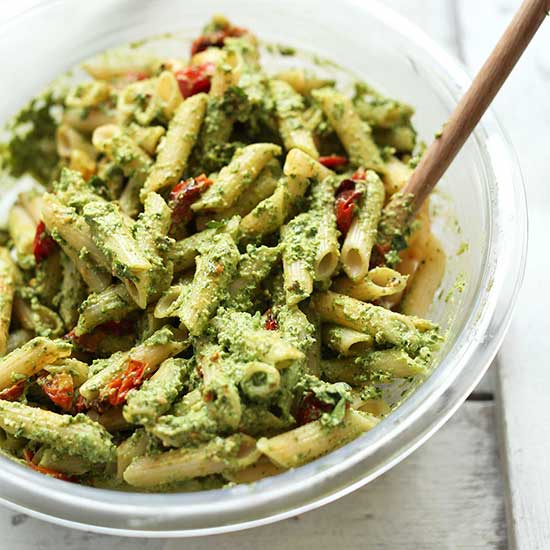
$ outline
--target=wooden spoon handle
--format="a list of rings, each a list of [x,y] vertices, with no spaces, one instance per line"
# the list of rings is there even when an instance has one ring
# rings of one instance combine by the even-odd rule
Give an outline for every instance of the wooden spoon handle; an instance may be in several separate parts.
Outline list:
[[[514,67],[550,10],[550,0],[525,0],[467,91],[444,126],[440,135],[430,145],[408,182],[402,190],[403,195],[412,195],[407,218],[415,214],[460,150]],[[395,204],[390,201],[386,208],[395,212]]]

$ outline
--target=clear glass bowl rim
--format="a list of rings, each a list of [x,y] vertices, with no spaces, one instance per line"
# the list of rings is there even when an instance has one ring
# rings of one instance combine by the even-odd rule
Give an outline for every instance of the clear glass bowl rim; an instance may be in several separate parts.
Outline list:
[[[506,241],[514,252],[514,261],[500,257],[487,258],[482,281],[499,290],[479,298],[471,317],[475,314],[477,326],[485,329],[476,339],[461,333],[454,345],[462,348],[453,365],[446,365],[446,356],[435,373],[388,419],[375,429],[342,448],[301,468],[256,483],[252,492],[248,485],[197,493],[160,494],[124,493],[68,484],[46,477],[0,456],[0,503],[38,518],[65,526],[108,534],[139,537],[191,537],[234,531],[273,522],[316,508],[347,494],[371,481],[405,458],[439,429],[453,414],[480,380],[496,354],[508,327],[524,274],[527,249],[527,211],[525,190],[518,160],[510,141],[493,113],[488,111],[475,133],[476,139],[483,143],[489,134],[499,141],[506,154],[498,157],[500,163],[507,158],[511,188],[497,185],[497,200],[505,223],[498,227],[498,239]],[[362,10],[417,46],[444,70],[448,78],[464,92],[471,81],[462,66],[422,31],[399,14],[377,0],[345,0],[349,5]],[[34,16],[63,0],[46,0],[7,21],[0,29],[24,24],[26,18]],[[483,161],[491,168],[497,159],[486,149]],[[82,512],[80,521],[73,518],[75,508]],[[177,528],[177,523],[188,524],[186,528]],[[121,527],[113,525],[113,517]],[[490,332],[490,341],[483,336]],[[445,377],[437,375],[444,370]],[[21,500],[18,494],[27,496]]]

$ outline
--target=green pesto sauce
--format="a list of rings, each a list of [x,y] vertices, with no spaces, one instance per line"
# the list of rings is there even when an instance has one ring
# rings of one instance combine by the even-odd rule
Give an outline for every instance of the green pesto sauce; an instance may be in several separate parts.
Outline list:
[[[109,263],[110,272],[120,279],[137,279],[121,260],[109,237],[119,235],[139,243],[139,250],[152,266],[148,272],[147,311],[142,312],[122,295],[105,300],[101,293],[90,294],[83,284],[62,288],[54,301],[45,297],[48,275],[47,262],[30,272],[17,294],[30,305],[37,333],[52,336],[57,329],[57,302],[83,291],[80,313],[95,308],[107,320],[136,320],[139,329],[115,349],[127,350],[138,341],[150,354],[187,336],[184,316],[179,308],[169,319],[154,319],[153,312],[157,298],[172,285],[182,285],[178,308],[195,298],[199,321],[188,339],[197,353],[189,349],[161,363],[159,371],[129,392],[121,413],[129,425],[111,435],[87,415],[64,416],[62,433],[38,422],[30,426],[16,418],[8,425],[16,437],[54,448],[59,460],[65,454],[82,457],[90,465],[89,477],[81,480],[95,486],[132,489],[110,475],[115,461],[115,445],[131,439],[127,446],[133,460],[166,452],[173,448],[207,445],[207,454],[231,468],[237,464],[241,435],[229,441],[221,438],[236,433],[269,437],[298,426],[298,410],[307,395],[326,405],[319,417],[321,425],[328,430],[345,422],[345,414],[359,390],[341,381],[328,381],[310,374],[311,358],[332,353],[319,342],[320,320],[313,315],[307,301],[291,306],[285,303],[285,289],[307,299],[305,288],[284,289],[281,263],[303,262],[312,276],[319,240],[318,227],[327,220],[341,176],[325,188],[317,181],[308,182],[309,190],[281,214],[281,206],[269,197],[255,208],[252,215],[266,217],[267,230],[251,244],[239,235],[239,219],[207,222],[207,228],[216,230],[196,238],[194,221],[181,228],[182,239],[177,242],[166,236],[161,213],[127,216],[117,201],[129,178],[146,177],[154,160],[122,136],[110,158],[97,157],[103,169],[86,181],[76,172],[62,169],[53,189],[70,208],[66,224],[77,224],[80,215],[92,230],[94,243]],[[331,154],[344,152],[330,123],[312,98],[287,89],[273,98],[269,78],[260,68],[256,48],[243,38],[227,38],[227,50],[238,58],[240,79],[220,97],[209,96],[205,118],[183,174],[167,165],[165,177],[177,179],[218,172],[230,163],[246,187],[253,188],[252,174],[243,170],[237,159],[242,146],[259,141],[281,144],[278,123],[284,118],[290,131],[309,129]],[[426,370],[441,339],[436,328],[418,330],[413,322],[374,305],[358,312],[342,303],[344,316],[371,334],[375,347],[372,355],[348,360],[351,367],[359,366],[362,399],[381,398],[384,386],[395,382],[394,374],[372,366],[379,350],[400,349],[414,373]],[[13,139],[2,147],[3,165],[17,176],[26,172],[48,183],[57,173],[59,161],[53,141],[63,96],[48,90],[19,113],[12,124]],[[414,110],[404,104],[381,95],[359,82],[353,102],[367,133],[371,132],[384,159],[403,153],[403,144],[415,137],[409,121]],[[102,360],[101,343],[95,353],[81,355],[90,366],[88,376],[107,375],[128,361],[122,350]],[[198,480],[170,482],[153,489],[167,491],[198,490],[227,484],[221,475],[211,475]],[[406,247],[407,232],[397,228],[396,215],[385,220],[392,247],[386,260],[397,264],[399,251]],[[207,382],[197,351],[207,344],[219,350],[220,371]],[[170,123],[146,93],[137,96],[136,111],[153,111],[153,123],[167,127]],[[257,397],[252,391],[270,384],[269,369],[252,374],[245,368],[259,368],[276,367],[277,390],[267,397]],[[41,407],[52,407],[31,379],[29,397],[21,398]],[[288,183],[297,175],[282,175],[280,165],[272,170],[288,204]],[[105,268],[94,265],[94,253],[82,246],[76,253],[98,273]],[[280,349],[295,355],[283,365],[270,357]],[[285,56],[296,55],[294,49],[275,44],[267,50]],[[339,102],[330,114],[337,120],[345,115],[346,103]],[[94,331],[82,314],[76,320],[83,333]],[[267,330],[265,324],[267,309],[276,320],[276,329]],[[192,131],[180,127],[181,141],[195,141]],[[170,191],[168,187],[158,190],[167,209]],[[224,28],[220,21],[208,25],[206,33]],[[66,244],[55,229],[51,234],[58,243]],[[237,412],[230,397],[237,394],[240,408]],[[176,255],[182,253],[182,266],[175,269]],[[141,48],[147,40],[130,44],[131,49]],[[38,316],[51,308],[48,322]],[[158,76],[158,63],[146,68]],[[0,310],[9,299],[0,295]],[[457,282],[455,290],[462,292],[465,284]],[[113,95],[106,110],[112,115]],[[314,122],[310,124],[304,115],[306,109]],[[13,383],[26,377],[14,374]],[[82,121],[91,110],[82,109]],[[355,144],[350,144],[352,158],[355,154]],[[119,340],[112,334],[105,340]],[[286,222],[280,234],[276,230]]]
[[[59,110],[63,100],[60,92],[54,89],[50,89],[30,101],[14,118],[7,127],[12,136],[9,142],[0,145],[0,158],[1,166],[14,176],[19,177],[27,172],[43,184],[49,183],[56,171],[59,162],[55,142],[55,134],[58,123],[57,109]]]

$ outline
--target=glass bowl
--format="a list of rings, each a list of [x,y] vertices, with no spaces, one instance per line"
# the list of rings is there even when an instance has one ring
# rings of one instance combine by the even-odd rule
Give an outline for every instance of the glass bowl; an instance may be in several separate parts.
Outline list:
[[[440,184],[434,202],[437,209],[434,226],[449,258],[442,292],[432,308],[431,316],[448,328],[448,336],[437,367],[426,382],[375,429],[342,448],[303,467],[252,484],[195,493],[161,494],[125,493],[75,485],[51,479],[0,456],[0,496],[3,503],[34,516],[68,526],[100,532],[130,536],[183,537],[225,532],[272,522],[318,507],[361,487],[399,462],[425,441],[449,419],[482,377],[497,351],[508,326],[525,266],[527,226],[526,203],[520,170],[513,149],[492,113],[487,114]],[[344,0],[333,6],[316,0],[202,0],[198,2],[175,2],[168,0],[57,0],[46,2],[7,23],[0,34],[0,59],[4,92],[0,110],[0,123],[6,120],[53,79],[81,61],[105,49],[162,33],[178,31],[192,38],[211,15],[221,10],[238,24],[250,28],[266,41],[279,42],[333,60],[385,92],[417,107],[415,122],[421,137],[428,142],[441,126],[470,82],[462,68],[423,33],[394,12],[375,1]]]

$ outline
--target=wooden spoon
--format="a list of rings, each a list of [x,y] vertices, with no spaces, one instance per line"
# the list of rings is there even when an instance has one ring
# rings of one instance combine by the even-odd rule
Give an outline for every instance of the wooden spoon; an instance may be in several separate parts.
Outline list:
[[[550,14],[550,0],[525,0],[481,69],[440,133],[427,150],[404,188],[392,197],[383,211],[379,229],[383,241],[389,244],[394,236],[402,235],[408,224],[447,169],[489,106],[521,56],[545,18]]]

